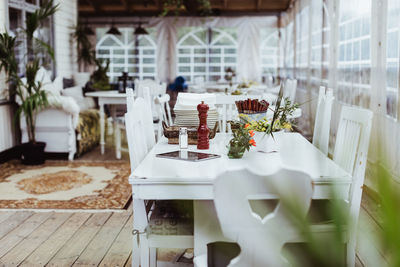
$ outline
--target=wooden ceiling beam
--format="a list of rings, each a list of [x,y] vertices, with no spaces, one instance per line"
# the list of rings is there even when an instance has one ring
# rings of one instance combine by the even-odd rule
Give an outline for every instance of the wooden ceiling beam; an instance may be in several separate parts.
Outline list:
[[[127,10],[129,9],[129,5],[127,1],[128,0],[121,0],[121,3],[123,7]]]
[[[95,1],[91,0],[85,0],[90,4],[88,5],[92,6],[95,11],[96,12],[102,11],[101,10],[101,9],[97,4],[96,6]]]
[[[262,4],[262,0],[256,0],[256,9],[258,12],[261,8]]]

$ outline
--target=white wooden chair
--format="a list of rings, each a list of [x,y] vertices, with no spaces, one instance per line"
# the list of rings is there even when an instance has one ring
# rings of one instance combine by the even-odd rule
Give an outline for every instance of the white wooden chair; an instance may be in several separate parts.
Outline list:
[[[300,235],[299,230],[295,223],[294,218],[305,217],[309,208],[313,192],[311,177],[303,172],[282,169],[277,172],[265,177],[254,174],[247,170],[233,171],[222,174],[214,181],[214,203],[222,231],[225,237],[239,244],[241,251],[238,257],[231,260],[229,266],[286,266],[288,261],[280,254],[284,244]],[[206,266],[207,258],[204,254],[193,259],[195,266]],[[250,202],[259,202],[266,200],[280,201],[273,207],[258,204],[258,211],[255,205]],[[294,217],[293,213],[294,210],[298,212]]]
[[[285,83],[285,85],[283,93],[283,97],[285,98],[289,98],[289,99],[292,103],[295,101],[297,85],[297,80],[295,79],[287,79]]]
[[[116,158],[119,159],[121,158],[121,151],[127,151],[129,150],[123,147],[122,148],[121,133],[122,129],[126,130],[125,123],[125,118],[123,117],[119,117],[116,122],[115,125],[115,137],[114,135],[115,140],[114,140],[116,152]],[[151,96],[150,93],[150,89],[149,87],[146,87],[142,88],[142,97],[146,103],[150,106],[153,101]],[[134,94],[132,90],[133,89],[127,89],[127,107],[129,112],[129,104],[133,103],[134,99]],[[155,135],[157,128],[153,126],[154,132]],[[152,114],[151,110],[150,109],[150,114]]]
[[[372,111],[360,108],[344,106],[342,109],[339,124],[333,158],[335,162],[352,175],[352,183],[348,198],[343,204],[343,208],[348,212],[349,224],[347,227],[343,227],[343,231],[346,231],[346,238],[344,241],[346,244],[346,258],[347,266],[355,266],[355,253],[357,226],[361,202],[363,184],[364,184],[365,173],[373,114]],[[315,235],[323,234],[324,235],[329,234],[338,235],[334,227],[332,227],[331,218],[326,218],[325,221],[316,222],[312,225],[311,229]],[[315,210],[313,202],[310,215],[318,215],[318,213],[324,213],[329,207],[329,201],[324,201],[321,206],[316,206]]]
[[[169,104],[170,96],[167,94],[163,94],[165,95],[155,97],[154,101],[155,103],[158,114],[159,120],[156,126],[157,127],[156,132],[157,130],[157,140],[160,140],[163,130],[162,124],[163,120],[165,122],[167,126],[172,126],[173,123],[172,120],[171,112]]]
[[[156,212],[151,209],[155,206],[150,202],[146,202],[135,198],[133,202],[134,216],[133,226],[134,230],[133,245],[133,257],[132,266],[156,266],[156,250],[158,247],[173,248],[189,248],[193,247],[193,235],[168,235],[154,234],[149,226],[152,222],[152,215]],[[125,115],[126,131],[128,143],[131,168],[132,173],[135,169],[155,144],[155,139],[153,121],[151,116],[150,107],[147,101],[140,97],[136,98],[133,102],[133,93],[131,89],[127,93],[127,107],[128,111]]]
[[[373,115],[372,111],[360,108],[343,106],[339,123],[333,159],[334,161],[347,171],[352,174],[353,180],[349,197],[349,214],[350,224],[348,227],[348,235],[349,239],[347,245],[347,266],[355,266],[355,253],[357,226],[360,209],[362,194],[362,190],[364,182],[367,159]]]
[[[322,152],[326,155],[328,155],[329,139],[329,133],[330,127],[332,106],[334,97],[333,96],[333,90],[329,88],[326,88],[322,86],[320,88],[317,107],[314,128],[313,139],[312,143]]]

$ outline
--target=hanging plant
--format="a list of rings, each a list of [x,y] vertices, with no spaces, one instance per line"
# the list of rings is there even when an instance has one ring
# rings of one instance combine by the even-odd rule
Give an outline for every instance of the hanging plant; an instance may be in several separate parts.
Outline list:
[[[78,56],[78,62],[80,71],[85,71],[86,67],[91,65],[96,62],[95,61],[95,52],[89,39],[86,30],[85,25],[81,24],[83,23],[78,22],[78,24],[73,28],[74,32],[73,33],[73,37],[75,40],[77,44]]]
[[[163,10],[161,14],[161,16],[166,16],[172,13],[176,16],[178,16],[185,12],[191,14],[189,15],[207,16],[211,15],[212,11],[211,4],[209,0],[165,0],[163,3]]]

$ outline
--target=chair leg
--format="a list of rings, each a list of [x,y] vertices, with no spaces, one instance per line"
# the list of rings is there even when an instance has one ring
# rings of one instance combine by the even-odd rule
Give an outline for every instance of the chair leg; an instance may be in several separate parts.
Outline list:
[[[148,240],[146,236],[142,235],[140,238],[140,266],[143,267],[149,267],[150,265],[150,249],[148,245]]]
[[[150,267],[156,267],[157,265],[157,248],[153,247],[152,246],[149,250],[150,254],[149,257],[150,255]]]
[[[116,153],[116,157],[117,159],[121,159],[121,129],[118,125],[115,129],[115,143]]]
[[[356,250],[356,241],[355,239],[350,237],[350,239],[348,243],[347,242],[346,261],[346,265],[349,267],[353,267],[355,266]]]
[[[113,118],[111,117],[110,116],[107,120],[107,133],[108,135],[112,135],[113,133],[113,129],[114,131],[113,126],[114,128],[113,122]]]

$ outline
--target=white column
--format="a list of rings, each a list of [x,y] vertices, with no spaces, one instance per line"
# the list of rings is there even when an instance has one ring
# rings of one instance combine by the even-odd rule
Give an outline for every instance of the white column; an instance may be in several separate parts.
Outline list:
[[[338,95],[337,94],[338,86],[337,82],[338,76],[337,70],[338,62],[338,51],[339,29],[339,16],[340,0],[325,1],[328,9],[329,15],[328,14],[330,28],[329,35],[329,55],[328,82],[328,86],[333,89],[334,95]],[[336,96],[336,99],[334,99],[332,109],[332,114],[334,114],[331,119],[331,123],[330,130],[331,128],[330,140],[330,144],[334,144],[339,117],[340,111],[340,105],[338,101]],[[333,146],[330,146],[329,153],[333,155]]]
[[[330,31],[329,42],[329,63],[328,84],[330,88],[332,88],[336,93],[337,89],[337,80],[338,76],[337,74],[338,52],[337,54],[338,47],[339,25],[339,5],[340,0],[334,0],[326,2],[328,8],[329,16]]]
[[[387,34],[387,18],[388,0],[373,0],[371,6],[371,79],[371,96],[370,109],[374,112],[372,132],[371,134],[369,154],[368,158],[370,163],[375,164],[382,160],[381,156],[390,155],[390,150],[392,149],[392,145],[387,145],[387,141],[393,141],[385,139],[387,130],[386,123],[388,120],[386,117],[386,48]],[[365,183],[371,188],[376,189],[374,179],[379,177],[371,177],[367,176]],[[394,124],[389,123],[390,131],[397,131],[393,129]]]

